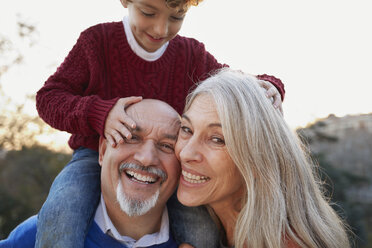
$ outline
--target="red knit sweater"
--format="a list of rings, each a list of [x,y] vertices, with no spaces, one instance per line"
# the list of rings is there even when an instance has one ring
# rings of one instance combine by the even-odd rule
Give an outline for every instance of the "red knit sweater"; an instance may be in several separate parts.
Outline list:
[[[137,56],[131,49],[127,41],[122,22],[115,22],[111,23],[99,24],[82,32],[77,42],[54,74],[48,78],[43,87],[37,92],[36,99],[37,110],[41,118],[54,128],[71,133],[69,144],[73,150],[81,146],[97,150],[99,136],[103,134],[106,117],[113,106],[119,98],[133,96],[141,96],[145,98],[153,98],[165,101],[181,113],[183,109],[186,96],[195,83],[206,78],[209,72],[224,66],[216,61],[214,57],[206,51],[203,44],[194,39],[178,36],[171,40],[164,54],[158,60],[151,62],[146,61]],[[283,99],[284,95],[284,87],[280,80],[263,74],[260,78],[270,81],[279,89]]]

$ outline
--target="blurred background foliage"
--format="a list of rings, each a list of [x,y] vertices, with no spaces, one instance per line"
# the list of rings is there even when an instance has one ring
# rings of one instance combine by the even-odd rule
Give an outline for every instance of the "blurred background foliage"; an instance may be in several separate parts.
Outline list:
[[[5,94],[1,87],[2,77],[10,68],[20,65],[23,60],[22,51],[18,50],[11,41],[0,34],[0,239],[6,238],[12,229],[28,217],[37,213],[45,200],[51,184],[58,173],[67,163],[71,157],[71,151],[56,151],[52,145],[40,144],[39,139],[40,135],[52,135],[55,131],[43,123],[37,116],[33,116],[25,111],[25,106],[35,103],[34,96],[29,96],[22,105],[14,103],[11,98]],[[353,247],[372,248],[372,124],[372,115],[361,116],[340,118],[331,115],[325,120],[317,121],[305,128],[298,129],[297,132],[310,149],[314,160],[320,165],[319,173],[324,184],[324,189],[334,208],[349,224],[353,233],[349,236],[355,243]],[[31,48],[37,41],[36,28],[20,20],[17,25],[19,39]]]
[[[37,31],[35,27],[19,20],[17,24],[18,30],[18,40],[14,41],[0,34],[0,239],[6,238],[12,229],[28,217],[37,213],[47,196],[51,184],[58,173],[71,158],[71,153],[64,151],[57,151],[50,145],[40,143],[38,137],[41,135],[52,135],[55,131],[44,123],[41,119],[29,113],[25,109],[29,105],[35,106],[35,101],[34,96],[29,96],[25,98],[23,103],[15,103],[10,96],[6,95],[2,88],[2,81],[3,77],[9,70],[22,64],[24,57],[22,50],[15,46],[15,43],[21,43],[26,47],[32,48],[37,40],[36,35]],[[15,85],[19,82],[14,82]]]

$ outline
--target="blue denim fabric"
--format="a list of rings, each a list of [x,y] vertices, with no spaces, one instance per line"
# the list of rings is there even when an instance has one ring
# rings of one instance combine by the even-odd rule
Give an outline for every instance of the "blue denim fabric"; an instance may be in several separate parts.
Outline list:
[[[220,246],[220,241],[219,230],[217,226],[212,219],[207,210],[204,206],[196,207],[187,207],[183,205],[179,202],[175,193],[167,202],[170,224],[170,229],[173,236],[177,243],[187,243],[192,245],[197,248],[214,248]]]
[[[72,248],[84,247],[84,241],[90,225],[94,217],[94,214],[100,198],[100,167],[98,163],[98,152],[87,148],[79,148],[72,154],[72,159],[57,176],[52,185],[47,199],[39,213],[38,218],[36,242],[35,247],[55,247]]]

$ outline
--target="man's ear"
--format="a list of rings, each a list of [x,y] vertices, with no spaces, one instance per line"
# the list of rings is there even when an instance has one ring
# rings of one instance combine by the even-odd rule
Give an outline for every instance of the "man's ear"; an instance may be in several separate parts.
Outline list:
[[[102,163],[107,146],[107,140],[102,136],[100,136],[99,143],[99,163],[102,168]]]
[[[128,6],[128,0],[120,0],[120,1],[124,8],[127,8]]]

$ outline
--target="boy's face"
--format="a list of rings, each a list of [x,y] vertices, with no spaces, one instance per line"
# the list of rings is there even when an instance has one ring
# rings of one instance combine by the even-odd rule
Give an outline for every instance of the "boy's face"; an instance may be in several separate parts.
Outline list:
[[[127,0],[121,0],[124,7],[128,8],[130,26],[136,40],[147,52],[154,52],[167,42],[175,37],[181,28],[186,12],[178,9],[179,8],[171,8],[167,7],[165,0],[131,0],[130,2]]]

